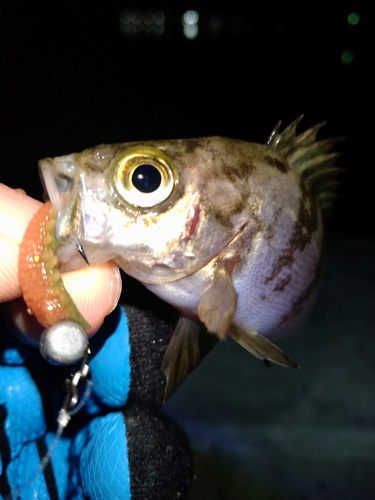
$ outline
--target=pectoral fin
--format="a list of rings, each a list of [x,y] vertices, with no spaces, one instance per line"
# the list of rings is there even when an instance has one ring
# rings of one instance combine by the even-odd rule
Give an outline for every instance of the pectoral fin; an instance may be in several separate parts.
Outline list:
[[[174,389],[183,382],[188,375],[200,362],[204,355],[208,353],[217,341],[215,337],[208,334],[204,325],[196,321],[181,317],[178,322],[168,346],[162,364],[162,368],[167,380],[166,387],[161,399],[165,401]]]
[[[228,333],[228,335],[236,341],[249,352],[258,358],[268,360],[281,365],[298,368],[300,366],[290,359],[283,353],[281,349],[269,340],[260,334],[242,329],[238,327],[232,326]]]
[[[233,286],[232,277],[233,272],[237,263],[235,260],[225,260],[218,263],[212,283],[204,293],[198,306],[198,313],[199,319],[206,325],[208,332],[216,334],[220,339],[224,338],[229,329],[231,322],[237,306],[237,294]]]

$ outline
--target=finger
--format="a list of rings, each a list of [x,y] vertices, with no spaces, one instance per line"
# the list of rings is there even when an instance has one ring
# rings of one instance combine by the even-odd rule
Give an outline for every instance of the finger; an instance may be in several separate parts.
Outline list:
[[[41,204],[24,194],[0,184],[0,246],[1,250],[0,259],[0,301],[5,301],[21,296],[18,280],[18,262],[19,246],[28,223]],[[118,302],[121,292],[121,279],[118,267],[111,262],[88,267],[62,274],[64,284],[80,312],[90,324],[92,328],[87,332],[91,335],[96,332],[104,320],[105,316],[111,312]],[[26,310],[26,305],[21,301],[15,301],[10,308],[11,315],[22,332],[31,337],[39,334],[32,319]]]
[[[99,329],[105,318],[116,306],[120,297],[122,284],[119,270],[117,266],[111,262],[107,262],[103,264],[91,266],[86,268],[65,273],[62,275],[65,287],[75,303],[78,309],[91,326],[91,328],[87,333],[90,338]],[[44,329],[28,311],[25,302],[21,298],[8,303],[9,315],[13,322],[24,336],[26,341],[33,344],[38,343],[40,336]]]
[[[42,204],[42,203],[26,195],[23,191],[12,189],[0,183],[0,302],[8,301],[16,298],[21,295],[21,291],[18,278],[18,263],[19,247],[25,230],[32,217]]]
[[[64,284],[68,292],[71,296],[78,309],[91,326],[91,328],[88,332],[89,336],[93,335],[99,328],[103,322],[105,317],[116,307],[120,297],[122,287],[122,283],[119,268],[111,261],[105,263],[86,267],[78,270],[67,272],[62,274]]]

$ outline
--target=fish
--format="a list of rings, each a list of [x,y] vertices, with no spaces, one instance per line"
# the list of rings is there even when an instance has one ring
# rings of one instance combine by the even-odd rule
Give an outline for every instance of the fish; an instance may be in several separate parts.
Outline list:
[[[217,340],[231,337],[254,356],[286,366],[298,367],[275,343],[275,339],[293,332],[307,318],[316,297],[321,271],[324,230],[323,213],[330,209],[336,195],[338,168],[335,162],[340,153],[331,149],[341,138],[317,140],[317,134],[324,124],[320,123],[297,135],[297,129],[301,116],[282,131],[278,122],[265,144],[215,136],[199,138],[104,144],[76,153],[40,160],[39,169],[44,187],[57,213],[55,235],[59,243],[58,256],[62,270],[85,265],[77,250],[77,242],[91,264],[113,259],[118,266],[163,300],[180,311],[181,315],[166,351],[162,367],[167,380],[165,398],[181,383]]]

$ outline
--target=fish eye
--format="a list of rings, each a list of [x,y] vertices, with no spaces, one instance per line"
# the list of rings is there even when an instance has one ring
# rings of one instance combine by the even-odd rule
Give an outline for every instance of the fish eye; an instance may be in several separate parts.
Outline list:
[[[158,189],[162,181],[162,177],[158,168],[153,165],[145,163],[138,166],[134,171],[132,175],[132,182],[134,186],[138,190],[143,193],[152,193]]]
[[[167,200],[175,188],[178,182],[178,176],[176,167],[172,159],[162,151],[156,148],[145,146],[130,148],[116,160],[109,172],[109,179],[112,191],[116,198],[130,206],[137,208],[149,208],[157,206]]]

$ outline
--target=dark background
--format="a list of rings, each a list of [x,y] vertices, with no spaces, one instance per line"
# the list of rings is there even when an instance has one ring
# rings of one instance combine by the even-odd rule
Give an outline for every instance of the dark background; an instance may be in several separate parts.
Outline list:
[[[124,142],[134,140],[187,137],[218,134],[263,143],[278,120],[282,118],[284,126],[301,114],[306,114],[299,131],[320,121],[328,120],[319,137],[345,136],[347,141],[338,147],[344,154],[339,164],[344,167],[335,214],[329,230],[336,233],[373,234],[374,224],[367,219],[371,210],[373,161],[370,157],[373,129],[374,47],[371,29],[370,2],[341,2],[338,8],[327,2],[303,2],[296,8],[287,2],[280,2],[275,6],[269,2],[132,2],[108,0],[25,1],[9,0],[0,3],[0,115],[1,181],[13,187],[22,187],[32,196],[40,198],[42,194],[36,166],[39,158],[65,154],[104,142]],[[181,18],[186,9],[196,9],[199,14],[198,36],[190,41],[183,34]],[[156,33],[156,24],[149,23],[150,15],[159,11],[164,12],[165,22],[162,35]],[[353,26],[347,21],[351,11],[360,14],[359,22]]]
[[[195,451],[197,481],[189,497],[194,500],[277,500],[371,500],[374,494],[375,432],[375,386],[374,299],[375,255],[373,193],[374,91],[374,16],[369,12],[372,2],[344,1],[335,8],[331,2],[299,2],[297,9],[287,2],[201,2],[134,2],[94,0],[38,1],[0,0],[0,181],[42,200],[42,190],[37,171],[38,158],[66,154],[105,142],[220,135],[264,143],[279,118],[285,126],[299,115],[306,114],[299,131],[327,119],[320,138],[346,136],[346,140],[337,147],[344,153],[338,164],[343,167],[338,199],[328,232],[326,266],[320,295],[312,318],[298,333],[279,342],[284,350],[303,367],[297,371],[273,367],[270,371],[232,342],[220,343],[171,398],[165,408],[186,428]],[[199,29],[196,39],[185,38],[180,18],[188,8],[199,12]],[[148,22],[159,10],[165,14],[164,28]],[[352,11],[360,14],[359,22],[354,25],[347,21]],[[147,305],[146,294],[137,293]],[[136,286],[127,288],[134,295]]]

